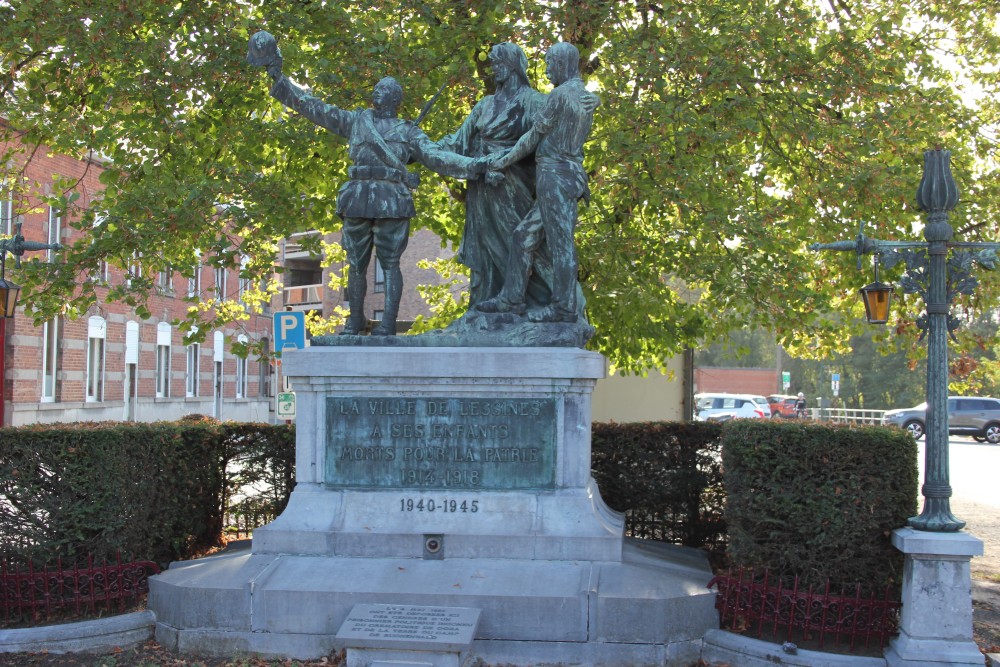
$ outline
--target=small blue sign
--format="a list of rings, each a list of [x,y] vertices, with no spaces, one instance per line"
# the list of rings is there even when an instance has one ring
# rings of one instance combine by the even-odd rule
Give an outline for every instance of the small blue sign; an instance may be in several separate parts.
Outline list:
[[[282,311],[274,314],[274,331],[275,351],[279,353],[285,348],[296,349],[304,349],[306,345],[305,313],[300,311]]]

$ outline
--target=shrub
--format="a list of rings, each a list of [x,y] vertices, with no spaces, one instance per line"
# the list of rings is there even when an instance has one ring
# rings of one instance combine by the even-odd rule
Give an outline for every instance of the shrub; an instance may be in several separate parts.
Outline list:
[[[599,485],[602,497],[609,506],[625,513],[627,535],[670,542],[693,547],[703,547],[719,557],[724,553],[726,528],[723,516],[724,490],[722,486],[720,428],[718,424],[705,422],[687,423],[650,422],[646,423],[595,423],[592,427],[592,472]]]
[[[0,561],[48,563],[58,558],[70,563],[88,553],[98,559],[114,559],[117,553],[162,563],[189,556],[220,542],[225,509],[234,484],[240,483],[240,472],[226,471],[230,463],[262,443],[276,443],[295,451],[287,428],[260,424],[231,424],[202,419],[151,423],[79,423],[0,429]]]
[[[859,583],[874,593],[900,584],[903,556],[891,544],[891,533],[917,512],[917,444],[906,432],[878,427],[853,427],[767,420],[738,420],[724,425],[722,440],[727,497],[725,514],[729,529],[729,555],[733,565],[758,569],[769,568],[788,584],[798,574],[801,586],[823,586],[828,578],[835,587]]]

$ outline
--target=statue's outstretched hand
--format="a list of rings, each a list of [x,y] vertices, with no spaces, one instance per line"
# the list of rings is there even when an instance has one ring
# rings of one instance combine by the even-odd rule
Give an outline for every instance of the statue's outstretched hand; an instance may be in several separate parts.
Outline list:
[[[475,158],[472,166],[472,170],[475,175],[479,175],[485,173],[490,167],[493,161],[492,156],[482,156],[484,157]]]
[[[266,69],[271,78],[276,81],[280,78],[282,74],[283,59],[279,54]]]
[[[507,159],[512,151],[508,149],[508,150],[497,151],[492,153],[488,156],[491,162],[491,170],[496,171],[500,171],[504,169],[508,166]]]
[[[486,172],[485,180],[488,185],[493,186],[497,186],[504,181],[504,173],[501,171],[491,171]]]
[[[275,38],[268,31],[259,31],[250,37],[246,59],[248,63],[254,66],[264,66],[271,77],[276,80],[281,77],[283,60]]]

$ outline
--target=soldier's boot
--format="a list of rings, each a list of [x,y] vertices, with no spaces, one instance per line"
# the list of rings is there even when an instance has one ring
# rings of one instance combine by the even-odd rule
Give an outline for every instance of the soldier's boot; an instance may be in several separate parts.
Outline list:
[[[577,267],[575,253],[570,252],[553,259],[553,274],[552,301],[545,307],[528,313],[528,319],[533,322],[543,323],[548,322],[576,322],[578,318],[576,310],[576,281]]]
[[[578,318],[577,314],[556,304],[550,304],[542,308],[528,312],[528,319],[532,322],[540,323],[563,322],[576,322]]]
[[[385,299],[382,319],[371,332],[371,336],[396,336],[396,324],[402,292],[402,276],[400,267],[396,264],[391,267],[385,267]]]
[[[526,307],[523,302],[517,303],[509,301],[501,294],[485,301],[481,302],[475,306],[476,310],[486,313],[512,313],[517,315],[521,315],[525,313]]]
[[[367,280],[363,273],[351,267],[348,274],[348,281],[347,294],[350,314],[340,335],[362,335],[367,327],[367,321],[364,315],[364,300],[367,289]]]

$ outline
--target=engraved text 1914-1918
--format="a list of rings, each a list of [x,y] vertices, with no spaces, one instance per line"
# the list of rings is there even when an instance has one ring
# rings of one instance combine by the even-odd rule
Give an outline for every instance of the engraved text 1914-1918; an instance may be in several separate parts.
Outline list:
[[[359,397],[327,397],[327,439],[325,484],[335,487],[483,490],[535,489],[552,488],[555,479],[556,404],[553,398]]]

